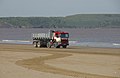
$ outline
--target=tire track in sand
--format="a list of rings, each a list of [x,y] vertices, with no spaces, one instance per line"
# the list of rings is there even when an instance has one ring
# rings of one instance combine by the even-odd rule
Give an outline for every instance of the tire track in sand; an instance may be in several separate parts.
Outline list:
[[[69,70],[58,68],[48,65],[44,63],[46,60],[57,59],[57,58],[61,58],[69,56],[72,56],[72,54],[64,53],[65,54],[61,53],[49,53],[52,55],[46,56],[38,57],[30,59],[18,60],[16,63],[17,65],[22,66],[26,68],[35,70],[43,72],[51,73],[55,74],[59,74],[69,76],[80,78],[78,77],[82,78],[80,77],[85,78],[119,78],[117,77],[113,77],[100,75],[94,74],[84,73],[75,71]]]

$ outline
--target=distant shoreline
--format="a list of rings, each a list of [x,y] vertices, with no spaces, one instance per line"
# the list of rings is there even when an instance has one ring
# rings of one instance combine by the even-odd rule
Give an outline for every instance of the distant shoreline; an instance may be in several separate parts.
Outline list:
[[[120,43],[112,43],[98,42],[79,42],[78,44],[78,41],[69,41],[69,46],[67,47],[85,47],[98,48],[120,48]],[[5,41],[0,41],[0,44],[4,44],[13,45],[32,45],[33,46],[31,41],[15,40],[3,40]]]

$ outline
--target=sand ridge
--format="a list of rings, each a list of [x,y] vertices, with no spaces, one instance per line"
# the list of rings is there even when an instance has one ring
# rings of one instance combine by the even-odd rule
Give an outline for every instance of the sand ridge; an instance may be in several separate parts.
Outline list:
[[[21,52],[24,58],[22,58],[18,55],[20,58],[21,59],[18,59],[13,62],[12,62],[21,67],[21,66],[25,68],[46,73],[50,73],[55,75],[49,78],[57,77],[55,76],[58,75],[57,78],[59,78],[63,76],[65,78],[69,77],[82,78],[118,78],[120,77],[119,73],[120,73],[119,67],[120,69],[120,63],[116,63],[120,61],[119,55],[120,57],[120,49],[111,49],[99,48],[95,48],[75,47],[70,47],[67,49],[58,49],[38,48],[34,48],[30,45],[9,45],[3,44],[5,45],[0,45],[0,54],[2,54],[0,57],[1,58],[3,58],[2,55],[3,57],[4,53],[2,53],[6,51],[10,54],[15,56],[14,57],[13,59],[19,58],[16,56],[16,52]],[[104,74],[102,75],[98,73],[98,74],[91,73],[80,71],[76,71],[68,68],[73,65],[70,64],[76,65],[80,63],[83,64],[87,64],[86,66],[87,68],[90,64],[88,63],[92,63],[92,61],[91,57],[88,57],[92,55],[100,55],[104,57],[106,56],[115,57],[113,61],[112,66],[113,66],[114,63],[116,67],[111,67],[111,70],[115,69],[116,73],[115,74],[117,75],[108,75],[112,73]],[[97,61],[97,57],[94,58],[96,58],[96,62],[98,65],[103,64],[105,64],[101,66],[107,65],[107,63],[105,63],[101,60],[104,60],[104,58],[100,60],[100,58],[98,63]],[[69,62],[66,67],[64,67],[63,62],[64,64],[64,60],[65,62]],[[76,55],[87,55],[87,57],[80,57]],[[10,56],[5,54],[6,55],[4,58],[6,58],[5,60],[9,60],[6,57],[7,56]],[[71,60],[76,61],[76,58],[78,62],[73,62],[69,60]],[[57,63],[61,62],[62,60],[61,65],[57,65]],[[91,59],[90,62],[86,61],[88,59],[86,58]],[[32,54],[28,57],[25,57],[28,55],[26,54]],[[79,63],[79,59],[84,59],[82,60]],[[43,78],[48,78],[45,76],[43,76]],[[79,70],[79,68],[75,68],[73,69],[77,69]],[[111,62],[112,61],[108,59],[108,61],[109,61]],[[78,65],[79,67],[82,65]],[[117,61],[114,60],[118,59],[117,60]],[[63,67],[61,67],[62,65],[63,65]],[[12,58],[11,60],[13,61]],[[115,68],[119,68],[117,69]],[[22,78],[24,78],[23,76]],[[45,54],[47,55],[44,55]],[[42,56],[43,55],[45,56]],[[67,60],[68,58],[68,61]],[[90,67],[89,68],[90,70]],[[98,69],[99,71],[99,68]]]

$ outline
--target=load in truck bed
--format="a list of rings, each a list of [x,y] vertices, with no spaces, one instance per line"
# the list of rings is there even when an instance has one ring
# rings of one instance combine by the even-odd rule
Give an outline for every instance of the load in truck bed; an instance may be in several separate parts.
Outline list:
[[[43,33],[34,33],[33,35],[32,33],[34,47],[47,47],[47,43],[50,41],[50,37],[49,34]]]
[[[36,33],[32,34],[33,39],[40,39],[45,38],[50,39],[50,35],[45,33]]]

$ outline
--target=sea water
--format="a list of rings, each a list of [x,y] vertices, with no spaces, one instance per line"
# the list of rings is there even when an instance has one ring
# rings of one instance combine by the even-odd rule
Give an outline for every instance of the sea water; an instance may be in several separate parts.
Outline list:
[[[56,30],[62,30],[70,33],[70,35],[69,42],[70,46],[77,46],[98,47],[116,48],[120,48],[120,29],[114,29],[116,28],[112,29],[66,29],[62,28],[64,29],[53,29]],[[31,34],[34,33],[49,33],[47,32],[51,29],[39,29],[41,28],[33,29],[34,28],[28,29],[24,29],[16,28],[18,29],[12,28],[13,29],[6,28],[2,28],[4,29],[0,29],[0,43],[6,43],[21,44],[32,44],[32,39]]]

